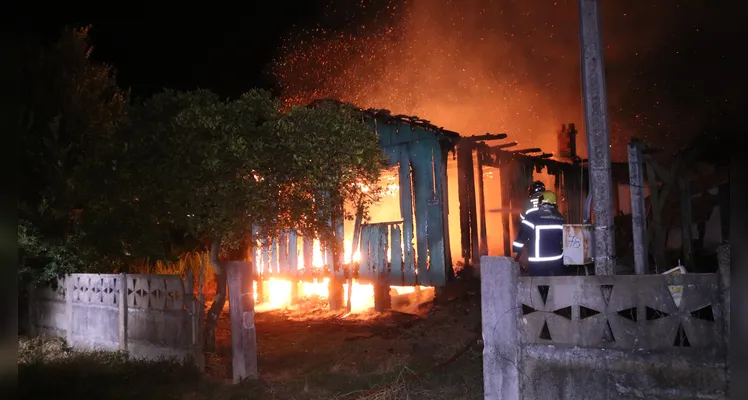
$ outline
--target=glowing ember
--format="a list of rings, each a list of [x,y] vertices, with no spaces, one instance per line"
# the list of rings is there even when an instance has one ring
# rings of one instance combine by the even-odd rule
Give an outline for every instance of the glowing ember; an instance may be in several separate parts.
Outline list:
[[[439,2],[416,0],[405,2],[392,1],[381,7],[362,2],[360,8],[352,5],[329,10],[330,14],[346,15],[351,25],[344,32],[322,29],[300,32],[289,38],[280,58],[274,63],[274,73],[284,91],[285,100],[291,104],[305,103],[316,98],[337,98],[365,108],[386,108],[397,114],[417,115],[465,135],[507,131],[524,147],[542,147],[555,150],[555,133],[561,124],[580,120],[577,31],[566,29],[566,23],[576,17],[576,7],[572,4],[555,7],[536,1],[531,5],[475,0]],[[356,19],[369,19],[372,23],[354,25]]]

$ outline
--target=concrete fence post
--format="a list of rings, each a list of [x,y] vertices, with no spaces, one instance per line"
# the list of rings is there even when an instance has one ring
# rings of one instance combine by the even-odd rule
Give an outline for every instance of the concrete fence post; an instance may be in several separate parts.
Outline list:
[[[483,256],[480,265],[482,319],[483,355],[484,398],[488,400],[520,400],[519,381],[519,347],[518,328],[519,316],[518,297],[519,265],[508,257],[501,257]]]
[[[234,261],[226,263],[226,270],[228,285],[228,293],[232,350],[233,383],[238,383],[247,378],[254,379],[258,377],[257,352],[253,290],[253,265],[249,262]]]
[[[68,346],[73,346],[73,331],[74,327],[73,308],[74,277],[74,274],[68,274],[65,279],[65,290],[67,326],[66,338]]]
[[[128,328],[128,308],[127,299],[128,295],[127,274],[125,273],[119,273],[119,298],[117,299],[119,308],[119,350],[126,352],[128,349],[128,340],[127,336]]]

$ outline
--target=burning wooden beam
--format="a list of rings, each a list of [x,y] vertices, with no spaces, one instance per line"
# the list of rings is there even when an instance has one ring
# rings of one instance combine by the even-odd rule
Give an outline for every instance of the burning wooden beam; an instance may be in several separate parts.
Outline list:
[[[513,147],[517,145],[519,143],[515,141],[507,143],[505,143],[489,147],[492,149],[496,149],[498,150]]]
[[[511,151],[514,153],[521,154],[526,154],[537,153],[542,152],[542,149],[538,148],[527,148],[529,149],[523,149]]]
[[[487,134],[466,137],[462,137],[461,140],[469,141],[474,142],[480,141],[497,140],[501,140],[507,138],[508,135],[505,133],[496,134],[486,133]]]

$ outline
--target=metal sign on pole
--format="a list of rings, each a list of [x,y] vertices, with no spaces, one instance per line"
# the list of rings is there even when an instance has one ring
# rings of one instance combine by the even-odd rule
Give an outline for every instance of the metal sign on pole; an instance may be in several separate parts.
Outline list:
[[[615,236],[612,193],[609,128],[602,38],[600,28],[599,0],[579,0],[581,44],[581,59],[585,117],[588,146],[588,165],[590,177],[590,190],[592,194],[594,219],[594,241],[595,275],[615,275]]]

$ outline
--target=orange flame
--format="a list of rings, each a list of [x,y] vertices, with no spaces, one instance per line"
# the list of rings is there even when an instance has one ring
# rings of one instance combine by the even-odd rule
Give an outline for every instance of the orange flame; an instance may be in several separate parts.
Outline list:
[[[262,312],[293,307],[293,284],[291,280],[273,277],[263,281],[263,301],[256,306],[256,312]],[[371,310],[374,306],[374,288],[372,284],[363,284],[353,280],[351,290],[351,313],[361,313]],[[311,282],[297,282],[297,299],[301,301],[315,297],[325,300],[329,298],[329,277]],[[416,287],[410,286],[390,286],[390,293],[396,295],[404,295],[416,292]],[[258,297],[257,282],[254,283],[254,298],[257,303]],[[422,290],[426,290],[430,287],[418,286]]]

